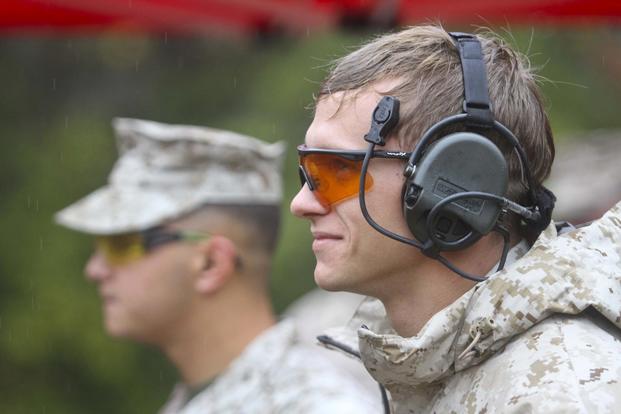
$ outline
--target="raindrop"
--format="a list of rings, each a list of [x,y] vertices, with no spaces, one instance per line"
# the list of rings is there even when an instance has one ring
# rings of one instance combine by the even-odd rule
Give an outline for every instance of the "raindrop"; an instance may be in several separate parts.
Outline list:
[[[41,236],[39,237],[40,241],[39,239],[40,243],[40,251],[43,251],[43,237]]]
[[[164,34],[164,43],[167,44],[168,40],[168,34],[166,31]]]
[[[136,59],[135,64],[135,71],[138,72],[139,70],[139,61],[140,60]]]
[[[235,89],[237,86],[237,77],[233,77],[233,88]]]
[[[56,78],[53,78],[52,83],[52,90],[56,90]]]
[[[64,128],[67,129],[68,127],[69,117],[67,116],[65,116],[64,121]]]

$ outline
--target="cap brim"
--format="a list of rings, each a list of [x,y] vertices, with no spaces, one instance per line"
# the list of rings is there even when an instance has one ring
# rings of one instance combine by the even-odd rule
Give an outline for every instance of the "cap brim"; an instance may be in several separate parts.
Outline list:
[[[206,204],[275,205],[280,205],[280,195],[267,192],[250,193],[246,190],[236,191],[235,186],[226,193],[221,188],[207,189],[198,186],[194,189],[183,188],[162,190],[162,188],[126,187],[120,187],[109,185],[99,189],[57,213],[55,219],[57,223],[71,229],[90,234],[101,235],[117,234],[145,230],[185,215]]]
[[[124,233],[143,230],[158,225],[167,220],[173,219],[197,207],[200,202],[187,194],[180,195],[173,192],[165,193],[161,191],[138,191],[134,189],[124,189],[107,186],[101,188],[57,213],[55,217],[56,222],[71,229],[87,233],[101,235]]]

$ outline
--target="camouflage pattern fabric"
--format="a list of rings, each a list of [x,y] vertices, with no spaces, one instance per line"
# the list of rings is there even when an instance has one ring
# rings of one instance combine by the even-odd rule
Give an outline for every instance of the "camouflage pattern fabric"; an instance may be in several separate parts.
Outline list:
[[[621,202],[600,219],[588,226],[560,235],[553,224],[545,230],[527,253],[470,290],[455,302],[432,317],[416,337],[404,338],[393,332],[380,301],[369,299],[362,304],[350,325],[357,337],[348,336],[348,331],[341,331],[333,338],[359,347],[366,368],[391,394],[393,413],[620,413],[621,407]]]
[[[214,413],[275,414],[336,413],[351,414],[378,413],[381,409],[376,395],[370,395],[361,387],[332,367],[329,362],[316,346],[308,347],[299,343],[293,322],[286,320],[281,322],[255,339],[237,359],[202,392],[185,404],[189,392],[186,386],[178,383],[166,405],[159,414],[210,414]]]
[[[54,217],[59,224],[78,231],[98,235],[117,234],[144,230],[178,218],[206,204],[269,205],[279,205],[282,198],[282,183],[281,168],[285,154],[285,142],[279,142],[269,144],[258,139],[229,131],[190,125],[178,125],[128,118],[116,118],[113,123],[119,153],[119,157],[109,175],[107,184],[57,213]]]

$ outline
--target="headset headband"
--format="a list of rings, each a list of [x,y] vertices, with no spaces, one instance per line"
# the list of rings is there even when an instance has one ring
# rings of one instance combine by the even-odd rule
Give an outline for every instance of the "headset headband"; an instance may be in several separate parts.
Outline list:
[[[517,139],[509,129],[495,120],[492,111],[489,97],[488,78],[480,40],[473,34],[458,32],[447,32],[455,41],[459,52],[463,78],[464,95],[463,110],[466,116],[463,122],[468,128],[476,129],[495,129],[504,138],[509,141],[516,150],[521,162],[524,175],[527,181],[529,198],[532,205],[538,210],[537,217],[532,219],[521,214],[529,224],[537,231],[541,231],[549,224],[555,199],[554,195],[548,190],[544,188],[538,189],[534,182],[527,157]]]
[[[487,73],[483,57],[482,48],[480,42],[474,35],[465,33],[455,32],[449,32],[449,34],[456,42],[459,52],[463,76],[464,94],[463,110],[467,115],[465,122],[466,126],[477,128],[488,128],[493,127],[494,120],[489,99]]]

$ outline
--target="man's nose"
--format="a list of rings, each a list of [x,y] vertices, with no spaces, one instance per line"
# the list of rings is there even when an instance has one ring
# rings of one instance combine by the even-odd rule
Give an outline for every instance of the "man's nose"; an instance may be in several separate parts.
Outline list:
[[[99,282],[110,277],[112,273],[113,269],[106,260],[103,254],[99,251],[95,251],[91,256],[86,264],[84,272],[88,280],[95,282]]]
[[[330,212],[330,207],[323,205],[309,188],[306,182],[292,200],[290,206],[291,213],[297,217],[302,218],[315,215],[324,215]]]

